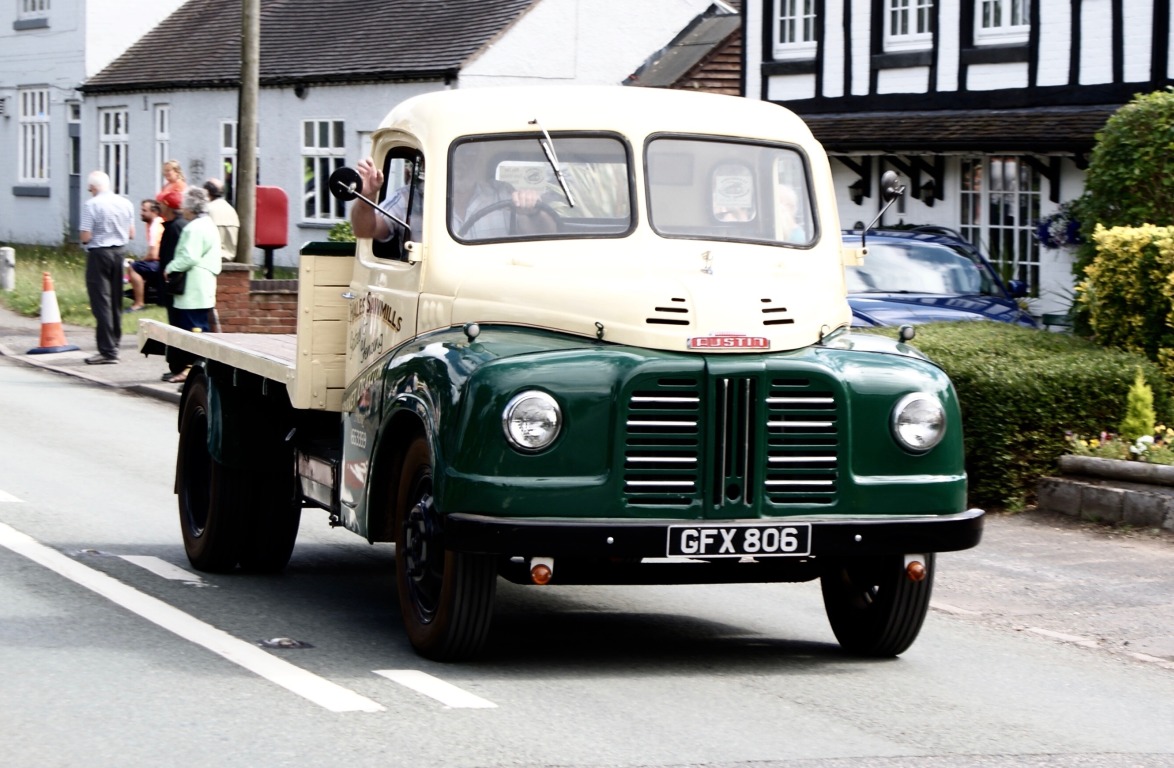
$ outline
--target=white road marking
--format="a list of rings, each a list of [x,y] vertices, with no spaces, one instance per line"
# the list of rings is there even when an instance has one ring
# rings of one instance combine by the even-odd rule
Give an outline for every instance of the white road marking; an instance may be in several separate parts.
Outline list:
[[[933,601],[930,605],[931,608],[950,614],[962,616],[979,616],[981,613],[944,603]]]
[[[278,658],[256,646],[238,639],[161,601],[80,563],[0,522],[0,545],[35,562],[96,593],[151,622],[333,712],[363,711],[368,712],[384,711],[384,707],[376,702]]]
[[[0,502],[14,502],[18,503],[22,501],[22,500],[12,495],[0,490]]]
[[[204,580],[200,575],[192,573],[154,556],[120,555],[121,559],[138,566],[165,579],[171,580],[204,584]]]
[[[1148,654],[1140,653],[1128,653],[1127,655],[1137,660],[1155,664],[1166,669],[1174,670],[1174,663],[1160,657],[1155,657]]]
[[[1040,628],[1032,627],[1026,627],[1026,631],[1043,636],[1089,648],[1100,648],[1099,643],[1082,637],[1070,635]]]
[[[452,708],[497,708],[496,704],[466,691],[458,687],[418,670],[375,670],[375,673],[436,700]]]

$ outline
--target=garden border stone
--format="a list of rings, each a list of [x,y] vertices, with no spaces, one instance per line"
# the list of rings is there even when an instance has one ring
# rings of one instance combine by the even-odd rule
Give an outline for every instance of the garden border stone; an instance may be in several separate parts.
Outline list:
[[[1067,455],[1060,458],[1061,477],[1043,477],[1037,485],[1037,505],[1040,510],[1070,515],[1094,521],[1164,529],[1174,531],[1174,466],[1156,465],[1133,461]]]

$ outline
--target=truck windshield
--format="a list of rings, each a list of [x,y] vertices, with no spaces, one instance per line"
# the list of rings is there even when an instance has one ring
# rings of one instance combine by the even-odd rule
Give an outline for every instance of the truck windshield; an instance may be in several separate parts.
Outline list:
[[[451,153],[448,206],[448,227],[455,238],[463,242],[497,242],[516,239],[601,236],[612,237],[625,235],[632,227],[630,164],[627,144],[614,136],[551,134],[566,190],[556,177],[553,167],[542,145],[543,134],[539,132],[532,137],[503,139],[477,138],[456,142]]]
[[[813,244],[817,236],[805,156],[794,147],[695,137],[661,137],[648,142],[646,154],[651,227],[663,236],[704,239],[727,239],[803,247]]]

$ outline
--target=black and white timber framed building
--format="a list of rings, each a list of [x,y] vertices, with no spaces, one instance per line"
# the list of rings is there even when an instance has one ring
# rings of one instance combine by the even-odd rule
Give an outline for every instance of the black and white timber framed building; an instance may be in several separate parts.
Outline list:
[[[1171,0],[759,0],[743,3],[745,95],[779,103],[802,115],[832,156],[843,226],[869,221],[878,208],[877,182],[883,170],[896,169],[909,184],[905,201],[886,215],[885,224],[929,224],[952,228],[984,247],[1008,274],[1031,283],[1035,313],[1063,311],[1071,300],[1071,255],[1063,249],[1042,249],[1031,235],[1037,221],[1082,193],[1084,173],[1097,133],[1111,114],[1134,96],[1173,85]]]

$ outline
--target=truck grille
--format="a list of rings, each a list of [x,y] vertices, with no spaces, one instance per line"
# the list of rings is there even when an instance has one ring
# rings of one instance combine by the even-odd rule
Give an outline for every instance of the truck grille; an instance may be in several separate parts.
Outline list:
[[[768,376],[693,378],[659,378],[640,383],[629,397],[624,450],[624,480],[626,501],[633,505],[686,505],[702,500],[711,508],[834,504],[838,474],[838,414],[834,391],[808,378]]]
[[[645,505],[676,505],[689,504],[700,496],[701,439],[703,415],[699,382],[693,379],[666,379],[657,380],[654,386],[635,390],[629,399],[624,448],[625,465],[624,472],[625,492],[629,503]]]

